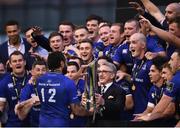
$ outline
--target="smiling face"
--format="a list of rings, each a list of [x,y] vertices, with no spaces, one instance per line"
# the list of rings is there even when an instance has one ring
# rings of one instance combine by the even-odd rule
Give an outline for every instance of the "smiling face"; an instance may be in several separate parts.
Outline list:
[[[130,36],[134,34],[135,33],[139,32],[139,28],[136,22],[134,21],[130,21],[132,22],[126,22],[124,26],[124,32],[126,40],[129,40]]]
[[[26,62],[23,57],[22,55],[12,55],[9,62],[11,69],[12,67],[12,72],[16,75],[21,75],[25,72],[25,68]]]
[[[90,35],[89,38],[93,40],[97,35],[98,33],[98,20],[89,20],[88,22],[87,20],[86,27],[88,28],[89,34]]]
[[[104,43],[105,46],[109,45],[110,36],[110,32],[111,30],[109,26],[104,26],[99,29],[99,34],[100,38]]]
[[[59,34],[60,32],[63,36],[63,42],[64,40],[63,45],[66,46],[70,45],[73,39],[73,30],[71,26],[69,25],[60,25],[59,28]]]
[[[146,42],[143,41],[145,40],[141,40],[145,38],[142,34],[138,33],[136,33],[131,36],[129,41],[130,41],[129,49],[130,49],[132,56],[136,58],[140,58],[144,57],[144,55],[146,47]]]
[[[26,31],[25,36],[27,41],[32,47],[36,47],[37,46],[37,42],[33,39],[32,35],[31,35],[33,31],[32,29],[28,29],[30,30]]]
[[[180,10],[180,5],[177,3],[172,3],[168,5],[165,10],[165,15],[166,19],[168,22],[168,23],[172,21],[173,19],[179,15],[180,15],[179,12],[180,14],[179,8]]]
[[[46,65],[41,65],[37,64],[37,66],[36,64],[34,68],[32,68],[32,70],[31,74],[36,78],[37,78],[42,75],[46,73],[47,70]]]
[[[79,49],[80,55],[83,61],[88,62],[90,62],[92,60],[93,56],[93,49],[90,43],[86,42],[88,43],[84,42],[82,44],[81,42]]]
[[[166,67],[165,66],[162,70],[162,77],[164,80],[165,81],[170,81],[172,78],[173,74],[170,68]]]
[[[55,37],[51,37],[50,40],[50,47],[52,48],[53,52],[58,51],[63,51],[64,48],[63,43],[63,38],[62,40],[61,36],[53,36]]]
[[[104,85],[110,82],[112,82],[115,76],[115,75],[112,70],[111,68],[106,65],[100,65],[100,68],[99,66],[98,71],[99,81],[101,85]]]
[[[174,22],[172,23],[170,23],[169,26],[169,32],[173,34],[178,37],[180,37],[180,27],[178,27],[178,24]]]
[[[18,43],[19,39],[20,30],[18,26],[16,25],[8,25],[10,26],[6,26],[5,30],[10,42],[10,43],[14,44],[14,45]]]
[[[77,69],[75,65],[70,65],[72,66],[67,66],[67,75],[70,79],[75,80],[77,80],[75,78],[77,77],[75,77],[77,74]]]
[[[110,34],[110,44],[118,44],[120,42],[121,36],[120,30],[120,26],[114,25],[112,27],[111,25],[110,31],[111,29]]]
[[[83,40],[87,39],[89,35],[88,31],[84,28],[79,29],[75,30],[74,35],[74,37],[77,43],[79,43]]]

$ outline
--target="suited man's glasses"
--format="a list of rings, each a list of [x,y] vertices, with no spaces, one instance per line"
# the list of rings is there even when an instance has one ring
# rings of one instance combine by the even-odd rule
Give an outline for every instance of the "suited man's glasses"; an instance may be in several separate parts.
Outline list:
[[[113,71],[103,70],[98,70],[98,74],[102,73],[105,74],[109,73],[113,73]]]

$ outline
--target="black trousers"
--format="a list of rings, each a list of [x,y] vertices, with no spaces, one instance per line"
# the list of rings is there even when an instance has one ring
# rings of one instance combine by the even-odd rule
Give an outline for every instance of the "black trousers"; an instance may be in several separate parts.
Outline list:
[[[176,118],[171,118],[159,119],[151,121],[142,121],[138,122],[140,121],[135,122],[129,121],[125,121],[109,120],[95,120],[95,122],[92,122],[92,118],[90,119],[89,119],[87,123],[87,127],[174,127],[178,121],[179,120],[174,119]]]

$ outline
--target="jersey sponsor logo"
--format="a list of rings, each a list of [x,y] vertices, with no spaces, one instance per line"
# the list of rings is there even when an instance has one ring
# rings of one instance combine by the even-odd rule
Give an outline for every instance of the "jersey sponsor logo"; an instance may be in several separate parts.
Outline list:
[[[47,80],[47,83],[52,83],[52,80]]]
[[[38,83],[39,86],[60,86],[60,83]]]
[[[13,99],[11,100],[17,100],[17,97],[15,96],[10,97]]]
[[[144,80],[142,79],[136,78],[135,81],[140,82],[144,82]]]
[[[13,88],[13,83],[9,83],[8,86],[8,88]]]
[[[168,92],[172,92],[173,91],[174,83],[170,82],[167,82],[166,85],[166,89]]]
[[[127,54],[128,53],[128,49],[123,49],[122,52],[123,54]]]
[[[39,86],[47,86],[47,83],[38,83]]]
[[[60,83],[48,83],[48,86],[60,86]]]

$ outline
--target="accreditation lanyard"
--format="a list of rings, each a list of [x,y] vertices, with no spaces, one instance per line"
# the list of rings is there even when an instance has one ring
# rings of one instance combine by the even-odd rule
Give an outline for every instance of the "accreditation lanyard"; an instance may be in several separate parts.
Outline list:
[[[17,88],[17,84],[16,79],[13,73],[11,73],[11,75],[13,83],[13,87],[15,91],[17,98],[18,102],[20,98],[19,95],[20,97],[20,93],[22,89],[25,85],[26,79],[26,75],[25,75],[20,87],[20,89]]]
[[[35,95],[38,96],[37,84],[36,79],[33,83],[33,87],[35,92]]]
[[[146,59],[144,58],[139,65],[138,63],[137,65],[133,70],[132,75],[134,82],[135,80],[136,79],[139,72],[142,68],[142,67],[145,63]]]
[[[155,92],[155,104],[157,105],[161,98],[163,94],[163,92],[165,85],[162,85],[162,87],[160,87],[160,95],[157,94],[157,89]]]

